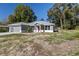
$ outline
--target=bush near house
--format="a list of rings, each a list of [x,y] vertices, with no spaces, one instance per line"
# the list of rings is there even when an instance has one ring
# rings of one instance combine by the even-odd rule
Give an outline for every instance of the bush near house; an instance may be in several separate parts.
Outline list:
[[[77,27],[74,29],[79,30],[79,26],[75,26]]]
[[[33,29],[31,26],[26,26],[27,30],[26,28],[26,32],[30,32],[28,33],[33,32],[32,28]]]
[[[29,26],[27,32],[33,32],[33,28]]]
[[[4,28],[0,27],[0,32],[8,32],[8,28]]]

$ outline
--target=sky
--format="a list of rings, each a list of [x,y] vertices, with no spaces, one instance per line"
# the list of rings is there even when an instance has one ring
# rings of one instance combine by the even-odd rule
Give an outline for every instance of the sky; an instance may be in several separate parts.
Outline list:
[[[48,18],[47,15],[47,11],[54,5],[51,3],[24,3],[25,5],[30,6],[30,8],[34,11],[36,16],[37,16],[37,20],[43,19],[42,18],[46,20]],[[10,14],[13,14],[14,10],[18,4],[19,3],[0,3],[0,21],[6,21],[6,20]]]

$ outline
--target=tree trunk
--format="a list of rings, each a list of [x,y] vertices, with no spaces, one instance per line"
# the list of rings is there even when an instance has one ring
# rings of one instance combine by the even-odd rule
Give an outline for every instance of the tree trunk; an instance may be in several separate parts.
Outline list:
[[[65,20],[65,13],[63,11],[63,17],[64,29],[66,25]]]
[[[62,20],[61,18],[60,21],[61,31],[63,29],[63,25]]]

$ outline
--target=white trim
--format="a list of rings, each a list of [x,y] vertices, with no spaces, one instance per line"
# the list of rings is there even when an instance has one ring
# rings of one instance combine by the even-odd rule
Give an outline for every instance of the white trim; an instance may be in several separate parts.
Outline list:
[[[44,30],[44,32],[55,32],[52,30]],[[38,30],[34,30],[34,32],[38,32]],[[43,30],[39,30],[39,32],[43,32]]]
[[[45,30],[45,32],[53,32],[53,30]]]

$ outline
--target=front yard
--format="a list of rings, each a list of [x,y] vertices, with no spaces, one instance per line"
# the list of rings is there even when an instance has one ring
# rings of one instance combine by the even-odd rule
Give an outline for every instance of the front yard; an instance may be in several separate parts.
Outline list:
[[[24,55],[29,56],[27,55],[31,56],[36,55],[40,55],[45,56],[43,55],[47,56],[46,55],[52,56],[55,55],[59,56],[60,55],[79,55],[79,31],[77,30],[73,30],[71,31],[65,31],[61,32],[49,33],[29,33],[15,34],[8,35],[2,36],[0,36],[0,55],[22,55],[20,56]]]

